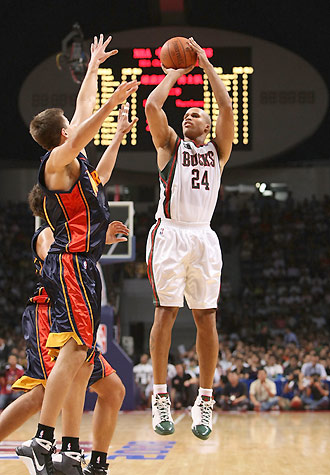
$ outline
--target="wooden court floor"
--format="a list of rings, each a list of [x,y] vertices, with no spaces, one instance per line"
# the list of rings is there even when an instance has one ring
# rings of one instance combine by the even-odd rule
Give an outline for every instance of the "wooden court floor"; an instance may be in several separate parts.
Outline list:
[[[111,475],[227,475],[260,473],[264,475],[302,475],[330,475],[330,412],[306,413],[246,413],[242,414],[216,413],[214,417],[214,428],[212,436],[206,441],[199,441],[191,432],[191,419],[187,412],[175,412],[176,431],[172,436],[162,437],[155,434],[151,427],[151,411],[120,413],[116,431],[112,444],[109,450]],[[25,475],[29,472],[20,461],[13,459],[15,442],[26,440],[34,434],[37,421],[37,416],[14,433],[5,441],[0,444],[0,475]],[[82,445],[87,453],[90,449],[92,414],[86,413],[83,417],[81,436]],[[61,438],[60,424],[56,430],[57,441]]]

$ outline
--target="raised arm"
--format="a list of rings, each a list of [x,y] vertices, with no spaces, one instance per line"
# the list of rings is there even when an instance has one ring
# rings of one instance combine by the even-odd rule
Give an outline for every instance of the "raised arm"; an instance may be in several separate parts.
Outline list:
[[[225,86],[220,77],[216,72],[213,66],[208,59],[204,50],[197,44],[193,38],[189,38],[189,43],[193,50],[197,53],[199,65],[207,75],[209,80],[216,100],[219,108],[219,115],[216,124],[216,135],[214,139],[218,147],[220,155],[220,164],[221,170],[229,159],[232,148],[232,144],[234,136],[234,124],[231,100]]]
[[[98,131],[103,122],[117,105],[127,100],[127,97],[137,90],[138,86],[138,82],[135,79],[134,81],[121,83],[108,101],[94,114],[83,122],[77,127],[73,127],[69,126],[64,132],[67,138],[63,144],[53,149],[46,164],[47,172],[52,173],[59,171],[72,162],[79,153],[92,139]]]
[[[75,113],[74,114],[70,124],[76,126],[80,124],[85,120],[92,115],[95,106],[97,90],[97,74],[99,66],[108,58],[118,53],[118,50],[113,50],[109,52],[104,52],[112,39],[110,35],[104,43],[102,33],[99,39],[95,35],[94,41],[91,45],[91,55],[86,75],[82,83],[77,97]]]
[[[164,70],[167,74],[161,83],[152,91],[147,100],[145,110],[153,142],[158,153],[158,165],[161,170],[165,167],[175,146],[176,134],[174,130],[169,126],[166,114],[163,109],[163,106],[169,94],[170,90],[174,85],[178,78],[192,69],[193,68],[183,69],[174,70],[174,69]]]
[[[122,105],[119,111],[118,121],[117,128],[116,132],[110,144],[102,156],[96,168],[96,170],[103,185],[105,185],[109,180],[116,162],[117,157],[121,142],[123,138],[132,128],[138,120],[136,117],[131,123],[128,119],[129,109],[129,103],[127,103]]]

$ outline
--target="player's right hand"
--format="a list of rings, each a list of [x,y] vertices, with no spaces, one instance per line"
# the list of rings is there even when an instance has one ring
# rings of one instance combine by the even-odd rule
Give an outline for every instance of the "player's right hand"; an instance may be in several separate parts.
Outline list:
[[[128,97],[138,89],[140,82],[136,81],[138,80],[132,80],[134,81],[127,82],[125,81],[120,84],[113,94],[111,98],[111,100],[115,101],[116,105],[123,103]]]

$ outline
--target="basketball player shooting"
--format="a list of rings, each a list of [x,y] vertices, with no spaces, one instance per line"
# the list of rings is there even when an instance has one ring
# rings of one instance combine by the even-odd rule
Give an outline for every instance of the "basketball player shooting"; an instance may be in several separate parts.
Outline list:
[[[216,135],[212,141],[204,143],[211,127],[210,116],[202,109],[193,107],[187,110],[182,120],[183,140],[179,138],[168,122],[163,106],[172,88],[180,76],[191,71],[194,66],[187,69],[164,69],[166,76],[147,98],[146,114],[157,156],[160,184],[160,197],[155,224],[150,230],[147,243],[148,276],[152,287],[155,307],[154,321],[150,335],[150,351],[152,359],[154,382],[152,401],[152,418],[154,431],[162,436],[174,433],[174,425],[170,410],[171,404],[166,384],[168,357],[171,341],[171,331],[179,309],[183,306],[184,296],[192,313],[197,329],[196,345],[200,370],[200,384],[199,393],[192,409],[192,431],[196,437],[206,440],[212,432],[212,411],[214,403],[212,387],[219,349],[216,321],[216,311],[219,294],[222,263],[221,249],[216,234],[209,226],[216,205],[223,168],[230,157],[234,132],[232,104],[225,86],[200,46],[190,37],[188,44],[197,54],[199,65],[207,75],[219,108],[219,116],[216,123]]]

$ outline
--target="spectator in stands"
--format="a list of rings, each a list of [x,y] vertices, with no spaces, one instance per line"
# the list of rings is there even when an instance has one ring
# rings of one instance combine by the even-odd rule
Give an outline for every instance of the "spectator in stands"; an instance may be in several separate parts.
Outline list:
[[[301,369],[302,373],[306,377],[312,376],[312,374],[316,374],[320,375],[322,379],[325,379],[327,376],[326,370],[325,370],[324,366],[319,363],[319,357],[315,352],[311,352],[313,353],[310,353],[310,361],[306,363],[304,363]]]
[[[320,374],[316,373],[312,373],[309,378],[309,382],[303,391],[302,400],[305,406],[305,409],[312,410],[323,410],[329,408],[329,391],[324,383],[321,382]]]
[[[274,354],[270,354],[272,355],[269,355],[267,364],[264,368],[267,374],[267,377],[274,379],[275,379],[283,374],[283,366],[278,363]]]
[[[286,377],[294,372],[294,371],[299,370],[300,373],[300,368],[298,363],[298,359],[296,355],[292,355],[289,359],[289,364],[285,366],[284,371],[284,376]]]
[[[287,380],[283,388],[282,393],[283,397],[279,398],[279,404],[282,409],[295,409],[295,410],[303,408],[302,395],[304,387],[303,376],[299,368],[296,368],[292,370],[292,372],[287,374]]]
[[[327,375],[327,379],[330,378],[330,355],[326,360],[325,368]]]
[[[135,378],[135,382],[138,389],[138,405],[142,405],[142,407],[146,407],[148,403],[146,392],[146,388],[151,381],[152,375],[152,366],[149,362],[149,355],[145,353],[141,355],[140,359],[140,363],[133,367],[133,371]]]
[[[235,371],[240,379],[248,379],[249,375],[248,368],[248,364],[244,365],[243,359],[239,357],[235,358],[235,359],[231,368],[231,371]]]
[[[278,406],[278,398],[276,395],[276,386],[274,382],[267,378],[266,370],[259,368],[257,380],[252,382],[250,386],[250,391],[249,391],[251,403],[253,404],[255,410],[267,411],[274,407]]]
[[[180,409],[183,407],[191,407],[194,403],[198,393],[198,385],[199,381],[198,378],[192,375],[185,371],[184,363],[179,363],[175,365],[177,374],[172,380],[171,399],[174,409]]]
[[[240,382],[237,372],[235,371],[229,371],[227,375],[228,379],[228,383],[224,386],[223,394],[221,395],[220,404],[223,410],[247,410],[249,403],[247,395],[247,388],[244,382]]]
[[[5,362],[7,362],[10,350],[4,339],[5,338],[0,337],[0,363]]]
[[[294,343],[297,347],[299,346],[299,342],[296,334],[288,327],[285,328],[284,343],[286,345],[292,343]]]
[[[249,374],[248,375],[248,379],[256,379],[258,374],[258,371],[260,367],[260,360],[259,356],[255,353],[253,353],[251,357],[247,361],[249,366],[245,369],[245,373]]]
[[[6,365],[4,373],[2,377],[1,389],[0,398],[0,409],[4,409],[12,402],[19,397],[22,393],[18,391],[13,391],[11,387],[24,373],[23,368],[17,364],[17,357],[14,355],[10,355],[8,359],[8,364]]]
[[[225,383],[224,382],[224,378],[227,378],[220,364],[220,361],[218,361],[213,381],[213,396],[217,403],[219,402]]]

